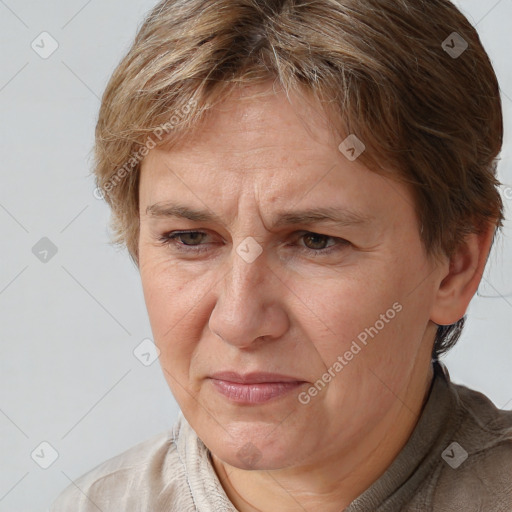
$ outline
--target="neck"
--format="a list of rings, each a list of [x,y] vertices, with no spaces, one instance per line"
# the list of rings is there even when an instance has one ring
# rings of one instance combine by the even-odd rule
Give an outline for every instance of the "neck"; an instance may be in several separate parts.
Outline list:
[[[413,432],[429,393],[433,375],[432,366],[428,366],[420,376],[415,372],[415,376],[402,399],[397,400],[395,409],[391,411],[371,430],[364,443],[333,453],[321,454],[319,460],[303,466],[276,470],[245,470],[230,466],[212,454],[213,465],[220,481],[228,497],[240,512],[272,512],[277,509],[283,512],[294,512],[301,509],[310,510],[322,510],[326,512],[339,512],[344,509],[382,475],[402,449]]]

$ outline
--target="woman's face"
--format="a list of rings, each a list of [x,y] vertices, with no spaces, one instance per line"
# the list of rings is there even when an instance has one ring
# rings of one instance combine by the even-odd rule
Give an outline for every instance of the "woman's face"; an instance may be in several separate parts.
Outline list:
[[[339,149],[340,143],[323,122],[319,112],[296,99],[293,108],[282,93],[261,98],[230,97],[195,135],[170,151],[152,150],[142,164],[140,187],[140,270],[147,308],[164,375],[184,415],[208,448],[224,462],[242,468],[274,469],[312,463],[343,452],[365,442],[389,414],[403,409],[416,374],[428,367],[435,328],[430,315],[441,273],[423,251],[411,193],[405,186],[369,171],[348,153]],[[328,214],[338,220],[320,219]]]

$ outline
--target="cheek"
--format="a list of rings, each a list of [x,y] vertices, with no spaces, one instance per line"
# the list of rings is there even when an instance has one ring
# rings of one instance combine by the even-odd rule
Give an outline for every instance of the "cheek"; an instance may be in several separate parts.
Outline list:
[[[380,320],[380,315],[390,310],[389,317],[395,317],[393,305],[397,298],[396,283],[389,280],[385,283],[378,283],[376,271],[369,270],[358,275],[340,275],[336,280],[336,275],[322,283],[323,286],[317,287],[310,286],[305,294],[310,311],[309,315],[317,324],[321,324],[328,333],[331,343],[325,343],[326,347],[332,346],[336,351],[342,349],[360,334]],[[333,339],[339,341],[333,343]],[[315,339],[314,334],[311,339]]]
[[[322,347],[326,366],[335,375],[325,396],[325,407],[335,410],[339,404],[345,404],[363,424],[369,416],[377,416],[397,401],[395,397],[402,395],[412,372],[423,349],[428,316],[418,303],[418,298],[408,293],[402,283],[390,282],[387,287],[371,288],[359,294],[360,302],[346,301],[339,297],[338,331],[340,335],[338,339],[331,338],[332,344],[324,343]]]
[[[151,259],[148,255],[142,255],[141,278],[145,301],[155,343],[160,350],[160,362],[164,369],[175,371],[182,368],[187,369],[195,345],[200,338],[203,327],[198,316],[201,311],[201,301],[208,287],[204,283],[204,276],[199,286],[197,280],[191,280],[188,273],[171,265],[166,261],[156,258]]]
[[[190,377],[190,369],[201,330],[197,316],[197,295],[192,292],[194,285],[184,278],[182,273],[172,271],[168,266],[161,264],[146,268],[141,274],[146,305],[153,334],[154,342],[160,351],[159,360],[163,375],[173,395],[182,408],[188,409],[194,404],[194,400],[190,403],[191,397],[198,393],[194,382]]]
[[[308,288],[308,303],[313,314],[309,313],[309,322],[301,321],[322,360],[324,372],[338,363],[331,373],[349,375],[353,383],[360,382],[367,378],[365,368],[373,369],[380,374],[384,371],[394,385],[394,372],[397,367],[413,363],[428,320],[425,305],[426,296],[410,293],[409,279],[388,266],[378,264],[370,271],[333,282],[332,280],[319,289]]]
[[[189,273],[184,269],[170,263],[168,259],[162,253],[162,249],[142,251],[140,257],[140,275],[146,304],[151,322],[161,335],[162,328],[170,329],[177,318],[185,317],[185,312],[193,306],[199,299],[200,295]]]

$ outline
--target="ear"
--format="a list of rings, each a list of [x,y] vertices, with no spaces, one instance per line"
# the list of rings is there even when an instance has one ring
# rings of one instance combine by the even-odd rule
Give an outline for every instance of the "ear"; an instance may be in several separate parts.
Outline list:
[[[491,247],[496,227],[494,223],[488,223],[480,234],[471,234],[466,236],[464,240],[449,259],[449,267],[438,286],[436,297],[431,312],[431,320],[438,325],[450,325],[455,323],[463,317],[471,300],[475,294],[480,283]]]

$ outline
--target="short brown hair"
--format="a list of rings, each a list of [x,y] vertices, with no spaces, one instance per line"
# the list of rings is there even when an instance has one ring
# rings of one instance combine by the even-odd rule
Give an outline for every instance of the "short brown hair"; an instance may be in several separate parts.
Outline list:
[[[503,207],[496,175],[496,159],[502,147],[503,123],[499,86],[493,67],[474,27],[449,0],[163,0],[152,10],[142,25],[130,50],[116,69],[104,93],[96,130],[95,171],[97,182],[111,208],[116,243],[125,243],[133,260],[138,263],[139,212],[138,193],[140,163],[147,151],[156,145],[176,143],[196,128],[215,103],[226,97],[234,86],[252,85],[273,79],[288,92],[313,94],[342,133],[356,135],[367,147],[360,160],[373,170],[411,184],[423,242],[428,254],[450,253],[467,233],[478,232],[490,222],[502,227]],[[450,326],[439,326],[433,354],[435,359],[458,341],[464,321]],[[463,51],[459,56],[448,51],[457,43]]]

